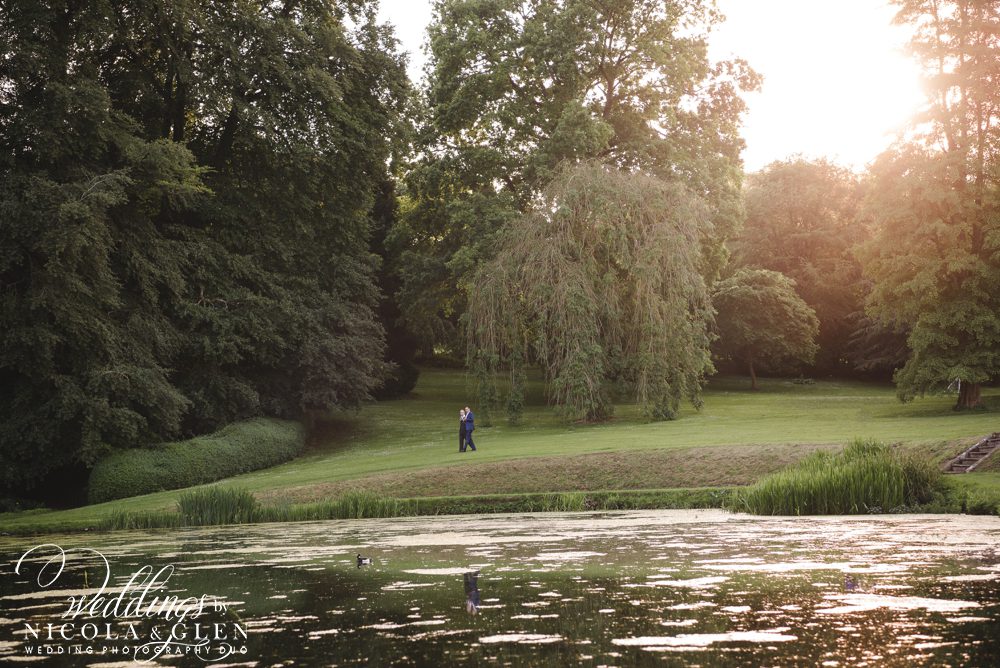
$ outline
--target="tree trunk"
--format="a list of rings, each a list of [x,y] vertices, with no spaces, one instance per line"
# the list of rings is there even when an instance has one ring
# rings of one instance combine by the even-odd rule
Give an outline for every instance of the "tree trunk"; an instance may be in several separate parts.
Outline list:
[[[238,122],[238,111],[234,100],[223,126],[223,130],[218,144],[216,148],[215,155],[213,162],[217,169],[221,169],[225,164],[231,153],[233,143]]]
[[[185,138],[186,114],[186,109],[188,89],[187,82],[178,71],[176,78],[176,90],[173,97],[172,126],[173,129],[172,138],[174,142],[183,142]]]
[[[161,123],[161,136],[166,139],[170,137],[173,119],[175,80],[175,65],[172,57],[168,63],[168,72],[163,90],[164,94],[163,117]]]
[[[981,388],[979,383],[962,383],[955,410],[962,410],[976,408],[981,404]]]
[[[754,367],[754,364],[752,360],[748,360],[748,366],[751,379],[751,389],[756,390],[758,389],[757,378]]]

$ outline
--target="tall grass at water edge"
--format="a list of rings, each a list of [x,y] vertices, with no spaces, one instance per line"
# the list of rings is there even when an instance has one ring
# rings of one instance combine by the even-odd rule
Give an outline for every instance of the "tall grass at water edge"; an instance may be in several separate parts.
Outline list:
[[[720,508],[729,502],[732,492],[724,488],[698,488],[694,489],[602,491],[442,497],[392,498],[365,491],[352,491],[335,498],[314,503],[262,506],[248,491],[214,486],[183,494],[175,512],[119,512],[104,521],[99,527],[106,530],[164,528],[260,522],[282,522],[484,513],[520,513],[531,512],[621,510],[663,508]]]
[[[331,500],[310,504],[262,506],[248,490],[213,486],[181,494],[177,502],[176,512],[132,512],[126,511],[115,513],[102,524],[102,529],[142,529],[162,527],[207,526],[246,523],[392,517],[406,515],[403,501],[366,492],[350,492]]]
[[[176,502],[181,526],[199,526],[244,523],[257,521],[260,513],[260,507],[254,496],[247,490],[241,489],[212,486],[182,494]]]
[[[886,444],[873,440],[856,439],[838,454],[821,451],[814,453],[792,467],[766,477],[735,495],[730,509],[764,515],[800,515],[855,514],[901,511],[930,502],[942,488],[942,473],[931,461],[910,455],[904,455]]]

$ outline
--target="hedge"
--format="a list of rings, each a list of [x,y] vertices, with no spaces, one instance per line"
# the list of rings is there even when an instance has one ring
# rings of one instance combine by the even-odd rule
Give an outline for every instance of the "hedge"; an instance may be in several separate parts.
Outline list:
[[[183,441],[162,444],[152,448],[139,448],[118,452],[100,461],[91,471],[88,486],[88,499],[91,504],[161,491],[188,487],[211,482],[239,474],[271,467],[292,459],[303,451],[305,444],[305,429],[297,422],[259,418],[229,425],[214,433]]]

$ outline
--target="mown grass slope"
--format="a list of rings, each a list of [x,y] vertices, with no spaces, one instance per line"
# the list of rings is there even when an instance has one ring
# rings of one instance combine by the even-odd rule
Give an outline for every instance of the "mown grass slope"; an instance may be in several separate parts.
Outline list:
[[[981,435],[1000,430],[1000,390],[985,390],[987,410],[955,413],[951,396],[932,397],[901,404],[889,384],[837,381],[802,384],[782,379],[762,379],[760,391],[751,391],[745,378],[718,377],[709,382],[702,411],[685,408],[677,421],[648,423],[627,400],[617,404],[615,419],[603,424],[568,424],[545,404],[541,381],[533,379],[521,425],[511,426],[502,419],[475,432],[479,452],[458,453],[457,416],[459,407],[474,403],[473,379],[460,371],[425,369],[412,396],[373,404],[358,411],[333,415],[323,424],[302,456],[280,466],[227,479],[218,484],[248,489],[265,503],[318,501],[349,490],[367,489],[398,497],[585,490],[672,488],[748,484],[821,448],[839,448],[855,437],[871,438],[919,450],[940,461],[950,457]],[[180,489],[65,511],[46,511],[0,516],[0,526],[84,526],[126,508],[141,511],[174,508]],[[986,473],[986,484],[1000,476]]]

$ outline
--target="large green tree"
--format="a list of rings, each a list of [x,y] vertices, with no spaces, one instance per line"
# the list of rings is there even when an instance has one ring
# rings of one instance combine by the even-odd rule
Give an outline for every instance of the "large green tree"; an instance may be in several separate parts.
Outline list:
[[[746,222],[732,243],[734,263],[738,266],[774,270],[794,280],[796,291],[816,313],[820,324],[816,365],[822,372],[848,371],[848,342],[856,323],[857,313],[863,309],[860,265],[854,254],[854,247],[866,238],[867,227],[858,220],[861,192],[859,181],[850,171],[823,160],[813,161],[797,158],[773,163],[748,177],[745,190]]]
[[[929,103],[915,126],[913,139],[884,154],[873,168],[873,188],[869,209],[878,226],[878,236],[864,252],[865,269],[873,284],[868,303],[870,313],[884,322],[909,327],[910,359],[895,375],[900,398],[906,400],[960,381],[961,389],[956,408],[976,407],[980,402],[980,385],[1000,374],[1000,150],[1000,3],[995,0],[899,0],[898,22],[913,28],[912,48],[928,74]]]
[[[89,464],[113,448],[131,447],[216,427],[231,419],[262,412],[290,417],[314,409],[358,405],[382,376],[382,331],[376,316],[375,258],[369,251],[370,214],[392,150],[407,84],[391,33],[373,24],[374,3],[306,0],[259,4],[157,0],[148,3],[10,0],[0,10],[0,379],[0,457],[6,490],[28,490],[52,470],[71,463]]]
[[[742,219],[739,120],[744,107],[740,94],[757,86],[757,76],[740,60],[712,63],[707,56],[707,34],[721,19],[710,0],[438,0],[429,34],[430,56],[426,98],[418,144],[422,154],[407,180],[407,200],[401,232],[407,239],[405,293],[408,319],[427,339],[440,341],[454,335],[477,264],[491,257],[499,242],[498,231],[528,209],[561,162],[595,158],[622,169],[640,169],[654,175],[682,182],[707,202],[712,224],[703,229],[702,271],[710,278],[724,262],[722,243]]]
[[[757,371],[762,368],[774,370],[796,364],[811,364],[818,349],[815,340],[819,330],[819,322],[813,309],[796,293],[794,281],[780,273],[769,270],[743,268],[715,284],[712,295],[712,303],[717,312],[718,340],[715,347],[719,355],[745,364],[750,375],[752,388],[757,390]]]
[[[158,231],[161,219],[187,214],[204,199],[203,173],[185,146],[142,135],[135,121],[116,109],[100,76],[98,55],[113,32],[108,7],[94,8],[76,4],[6,3],[0,15],[0,44],[5,45],[0,65],[0,329],[0,441],[4,490],[27,489],[47,472],[75,461],[91,462],[112,447],[126,447],[176,433],[190,401],[170,380],[171,365],[184,337],[168,314],[185,289],[188,245],[184,239]]]
[[[469,337],[471,365],[488,387],[500,367],[510,370],[513,396],[508,406],[520,406],[524,365],[537,363],[544,369],[553,402],[575,419],[600,420],[612,414],[612,386],[628,387],[651,419],[674,418],[683,398],[699,406],[703,376],[712,369],[708,350],[711,307],[700,267],[702,233],[711,216],[703,202],[681,184],[667,182],[645,174],[627,173],[591,161],[562,170],[546,189],[531,212],[519,218],[503,231],[497,257],[479,267],[473,277],[477,287],[469,305]]]

